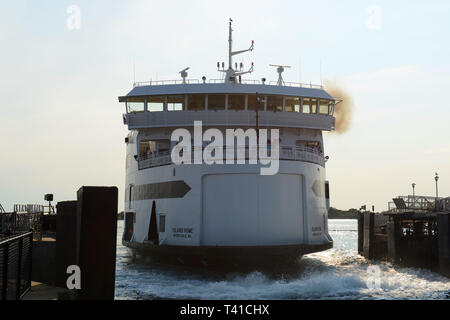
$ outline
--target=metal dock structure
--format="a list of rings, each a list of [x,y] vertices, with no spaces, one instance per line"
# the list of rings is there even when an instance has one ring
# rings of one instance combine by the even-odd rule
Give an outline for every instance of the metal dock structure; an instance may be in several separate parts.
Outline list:
[[[389,203],[389,210],[379,214],[372,212],[360,212],[358,219],[358,253],[369,259],[387,260],[393,264],[411,267],[427,268],[450,278],[450,256],[449,252],[450,240],[450,227],[449,223],[450,205],[450,198],[439,198],[413,195],[415,196],[399,196]]]

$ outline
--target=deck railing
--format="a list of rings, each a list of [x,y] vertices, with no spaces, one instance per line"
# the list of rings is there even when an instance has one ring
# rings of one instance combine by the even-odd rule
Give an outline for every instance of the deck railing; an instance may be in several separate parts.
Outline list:
[[[188,84],[192,84],[207,83],[211,84],[224,83],[224,79],[210,79],[204,82],[197,79],[188,79],[184,82],[180,79],[178,80],[153,80],[138,82],[133,83],[133,87],[149,86],[158,85],[165,85]],[[306,88],[323,89],[323,85],[320,85],[309,83],[285,82],[284,82],[283,86],[295,87]],[[236,84],[265,84],[261,80],[249,79],[243,79]],[[278,85],[277,81],[271,81],[267,84],[272,85]]]
[[[0,239],[0,300],[18,300],[22,298],[25,293],[31,288],[32,252],[33,232],[27,232],[15,236],[4,239]]]
[[[280,146],[279,153],[279,160],[286,160],[310,162],[324,166],[325,162],[324,155],[316,149],[304,146]],[[155,153],[149,158],[143,157],[138,158],[138,166],[139,170],[154,167],[172,164],[172,161],[170,151],[166,151]],[[234,160],[249,160],[251,151],[248,146],[244,148],[234,148]],[[224,147],[223,154],[224,158],[223,159],[225,163],[227,153],[226,151],[226,147]],[[195,149],[192,147],[191,156],[192,164]],[[257,150],[253,151],[258,155]]]

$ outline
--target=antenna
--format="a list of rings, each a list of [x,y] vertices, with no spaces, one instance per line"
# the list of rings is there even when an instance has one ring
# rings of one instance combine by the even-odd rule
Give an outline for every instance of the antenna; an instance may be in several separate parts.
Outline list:
[[[180,73],[183,80],[183,82],[181,83],[186,84],[186,79],[188,75],[187,70],[191,69],[189,68],[191,67],[188,67],[184,69],[179,72]]]
[[[271,64],[268,66],[277,67],[277,71],[279,76],[278,78],[277,85],[281,86],[285,84],[285,83],[282,77],[282,73],[284,72],[284,68],[291,68],[291,66],[277,65]]]
[[[133,57],[133,83],[135,84],[136,83],[135,78],[135,54]]]
[[[322,58],[320,58],[320,77],[321,87],[323,85],[322,80]]]
[[[302,83],[302,64],[301,57],[299,57],[299,83]]]
[[[236,77],[241,75],[244,74],[253,72],[253,64],[252,67],[247,71],[237,72],[233,69],[233,65],[232,56],[235,55],[243,53],[249,51],[253,51],[254,47],[254,42],[252,39],[251,45],[248,49],[244,50],[234,51],[232,51],[232,23],[233,21],[230,17],[229,22],[229,38],[228,43],[229,41],[228,64],[228,70],[224,70],[224,63],[222,63],[222,70],[217,70],[225,73],[225,82],[228,83],[236,83]],[[238,69],[237,63],[236,63],[234,68]]]

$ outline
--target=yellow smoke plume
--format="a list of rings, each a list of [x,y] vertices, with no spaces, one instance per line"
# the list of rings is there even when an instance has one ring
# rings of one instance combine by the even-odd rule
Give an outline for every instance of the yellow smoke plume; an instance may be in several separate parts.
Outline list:
[[[338,134],[342,134],[349,130],[351,125],[353,109],[353,100],[350,94],[343,89],[337,82],[325,81],[325,89],[329,94],[335,98],[343,101],[337,104],[335,107],[334,115],[336,119],[335,126],[335,132]]]

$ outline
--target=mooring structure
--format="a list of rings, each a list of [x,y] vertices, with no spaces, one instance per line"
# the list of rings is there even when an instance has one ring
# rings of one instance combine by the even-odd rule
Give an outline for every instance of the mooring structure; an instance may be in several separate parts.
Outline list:
[[[414,195],[412,196],[400,196],[395,198],[389,204],[388,211],[377,214],[373,212],[360,212],[358,219],[358,253],[369,259],[386,260],[394,264],[405,266],[425,268],[450,277],[450,227],[449,223],[450,205],[450,198],[439,198]]]

